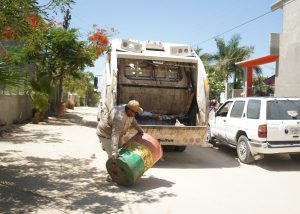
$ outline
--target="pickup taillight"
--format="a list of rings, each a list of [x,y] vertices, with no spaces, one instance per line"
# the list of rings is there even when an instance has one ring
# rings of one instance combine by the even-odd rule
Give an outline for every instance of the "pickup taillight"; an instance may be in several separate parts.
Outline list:
[[[263,138],[267,138],[267,125],[265,124],[261,125],[259,125],[258,130],[258,137]]]

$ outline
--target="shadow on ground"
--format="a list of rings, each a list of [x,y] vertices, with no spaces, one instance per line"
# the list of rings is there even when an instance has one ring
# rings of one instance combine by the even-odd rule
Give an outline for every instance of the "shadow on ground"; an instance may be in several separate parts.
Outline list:
[[[84,116],[78,116],[76,111],[70,113],[66,112],[65,116],[59,117],[50,117],[42,122],[38,124],[27,124],[33,126],[36,128],[31,128],[30,131],[23,127],[25,124],[9,126],[6,130],[1,130],[0,141],[4,141],[8,143],[19,144],[30,142],[31,144],[36,142],[41,143],[62,143],[62,139],[60,138],[61,134],[59,132],[55,131],[48,132],[47,130],[39,127],[52,126],[72,126],[77,125],[89,127],[96,128],[97,124],[97,121],[92,121],[84,120]]]
[[[10,153],[19,151],[8,151],[0,153],[0,163],[5,163],[5,165],[0,165],[0,212],[7,213],[22,213],[37,212],[37,210],[46,209],[56,210],[55,212],[67,213],[73,211],[79,212],[102,213],[123,213],[123,206],[128,204],[128,198],[135,198],[135,203],[144,202],[151,203],[159,201],[162,197],[174,197],[173,194],[167,191],[148,191],[162,187],[171,187],[174,183],[154,177],[142,178],[132,187],[120,187],[111,183],[106,182],[107,173],[91,166],[92,159],[77,159],[69,157],[65,157],[60,159],[53,159],[30,157],[26,157],[23,161],[23,165],[20,164],[20,160]]]
[[[266,170],[273,171],[300,171],[300,162],[295,162],[291,160],[288,154],[273,154],[269,155],[265,155],[263,159],[261,160],[256,161],[251,165],[255,165]],[[218,144],[213,148],[218,148],[218,152],[221,152],[222,154],[235,159],[239,162],[236,151],[236,148],[233,148],[222,144]]]
[[[233,149],[222,145],[217,147],[211,148],[203,148],[195,146],[190,146],[183,152],[164,152],[163,159],[157,162],[154,167],[161,168],[220,168],[229,168],[241,166],[237,158],[236,153]]]
[[[273,154],[271,155],[265,155],[264,159],[261,160],[256,162],[255,164],[260,167],[267,170],[272,171],[300,171],[300,162],[293,162],[287,154]]]
[[[2,138],[0,138],[0,141],[4,141],[7,143],[19,144],[28,143],[61,143],[64,141],[60,138],[61,134],[58,132],[53,132],[55,131],[47,132],[46,130],[36,129],[27,130],[22,127],[22,126],[9,131],[9,134],[6,134],[6,136]]]
[[[79,125],[89,127],[96,128],[98,123],[95,118],[95,121],[85,120],[84,117],[88,115],[86,114],[79,114],[78,112],[74,112],[66,112],[63,116],[59,117],[49,117],[47,121],[45,121],[45,125],[58,125],[64,126],[75,125]],[[92,113],[91,115],[93,115]],[[95,117],[96,119],[96,116]]]

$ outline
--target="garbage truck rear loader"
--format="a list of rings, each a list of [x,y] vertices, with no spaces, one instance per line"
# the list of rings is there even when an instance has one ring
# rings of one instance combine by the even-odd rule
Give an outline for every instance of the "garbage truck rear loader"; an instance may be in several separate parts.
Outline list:
[[[187,145],[193,145],[206,146],[206,138],[208,115],[208,82],[204,67],[200,59],[190,46],[181,44],[166,43],[155,41],[141,41],[116,39],[112,41],[110,53],[106,55],[105,68],[105,87],[103,93],[103,97],[104,101],[101,107],[102,117],[112,106],[126,103],[130,100],[134,99],[139,101],[144,111],[136,116],[137,121],[145,131],[160,141],[161,145],[174,149],[177,151],[183,151]],[[125,138],[129,139],[134,134],[132,129]]]

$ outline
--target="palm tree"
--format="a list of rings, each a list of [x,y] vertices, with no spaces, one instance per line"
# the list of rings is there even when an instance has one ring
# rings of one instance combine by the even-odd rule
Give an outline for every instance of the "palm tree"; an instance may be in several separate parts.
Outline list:
[[[5,61],[0,58],[0,85],[5,87],[6,86],[18,88],[19,87],[23,87],[26,79],[25,76],[25,75],[18,66],[11,64],[6,63]]]
[[[265,96],[267,95],[268,87],[264,81],[268,78],[267,77],[263,77],[265,76],[258,74],[260,75],[256,75],[253,83],[253,91],[255,96]]]
[[[214,58],[214,56],[208,53],[201,53],[203,49],[198,47],[193,50],[196,52],[196,53],[200,58],[204,65],[205,66],[209,66],[212,61]]]
[[[241,75],[237,75],[242,73],[242,68],[238,66],[235,65],[235,63],[241,61],[245,60],[250,57],[251,53],[253,53],[254,47],[252,46],[240,46],[240,42],[241,38],[239,35],[235,35],[228,41],[227,45],[223,38],[217,38],[215,39],[217,47],[217,52],[213,57],[215,61],[215,66],[216,72],[222,73],[225,84],[225,92],[226,100],[228,97],[228,80],[233,74],[234,76],[234,83],[235,87],[238,84],[237,81],[241,82]]]

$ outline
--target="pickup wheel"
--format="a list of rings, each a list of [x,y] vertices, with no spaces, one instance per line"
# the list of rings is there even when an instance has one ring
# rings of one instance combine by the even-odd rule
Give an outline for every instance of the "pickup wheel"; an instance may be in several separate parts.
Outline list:
[[[211,129],[209,125],[207,127],[207,135],[206,139],[208,143],[212,144],[214,147],[216,145],[216,141],[214,139],[211,135]]]
[[[290,158],[294,161],[296,162],[300,162],[300,153],[296,153],[294,154],[289,154]]]
[[[244,163],[249,164],[254,162],[254,159],[252,155],[249,147],[247,143],[248,139],[246,136],[243,135],[239,137],[237,145],[237,153],[238,157],[242,163]]]

